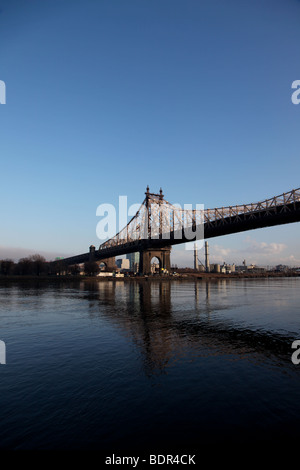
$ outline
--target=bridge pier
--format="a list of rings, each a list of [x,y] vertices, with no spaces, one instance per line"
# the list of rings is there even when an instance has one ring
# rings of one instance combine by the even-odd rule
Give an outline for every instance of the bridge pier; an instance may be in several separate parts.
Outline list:
[[[95,257],[95,246],[93,245],[91,245],[89,251],[89,260],[90,262],[94,262],[94,260],[98,264],[104,263],[106,265],[106,269],[112,270],[115,269],[116,266],[115,261],[115,257],[106,258],[106,259],[97,260]]]
[[[169,274],[170,270],[170,258],[171,246],[158,249],[147,249],[140,252],[140,256],[139,271],[142,274],[151,274],[151,261],[155,256],[159,260],[160,268],[160,273],[164,271],[161,270],[166,270]]]
[[[112,258],[101,259],[103,260],[97,261],[98,266],[99,265],[102,263],[104,263],[106,267],[105,269],[109,269],[107,270],[111,271],[115,270],[116,266],[115,259],[115,257],[110,257]]]

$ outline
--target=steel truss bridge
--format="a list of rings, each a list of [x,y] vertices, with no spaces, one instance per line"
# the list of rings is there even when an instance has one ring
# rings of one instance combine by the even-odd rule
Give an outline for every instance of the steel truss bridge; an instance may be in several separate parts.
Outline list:
[[[296,222],[300,222],[300,188],[292,190],[286,193],[255,203],[237,205],[211,209],[198,209],[182,208],[172,204],[165,200],[161,188],[158,194],[150,193],[148,185],[147,187],[144,200],[136,214],[122,230],[113,237],[101,244],[98,250],[92,245],[89,252],[61,260],[64,265],[80,264],[89,261],[104,261],[107,266],[114,267],[114,257],[135,252],[140,252],[140,271],[144,273],[150,272],[150,265],[152,257],[157,257],[162,268],[170,270],[170,256],[171,246],[198,240],[211,238],[261,228]]]

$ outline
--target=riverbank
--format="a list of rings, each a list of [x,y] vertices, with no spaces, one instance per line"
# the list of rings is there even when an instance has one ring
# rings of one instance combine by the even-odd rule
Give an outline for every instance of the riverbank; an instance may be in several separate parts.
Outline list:
[[[222,279],[268,278],[299,277],[300,273],[295,271],[281,272],[271,271],[259,273],[252,272],[236,273],[230,273],[226,274],[222,273],[201,273],[189,272],[172,275],[144,275],[119,277],[109,276],[106,277],[102,276],[67,275],[53,276],[55,275],[43,275],[39,276],[35,275],[30,275],[26,276],[16,275],[0,276],[0,283],[13,282],[25,282],[34,280],[44,282],[44,281],[51,282],[87,281],[108,282],[136,282],[164,280],[165,281],[173,281],[184,280],[189,281],[202,280],[206,281]]]

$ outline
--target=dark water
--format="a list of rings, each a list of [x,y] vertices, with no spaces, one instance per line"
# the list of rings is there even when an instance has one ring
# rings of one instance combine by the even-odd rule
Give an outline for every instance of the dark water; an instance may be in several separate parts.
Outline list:
[[[300,366],[292,363],[292,342],[300,337],[300,279],[294,278],[275,279],[221,280],[217,282],[157,281],[139,282],[107,281],[103,282],[53,283],[40,282],[0,284],[0,339],[6,342],[7,365],[0,365],[0,449],[94,449],[116,452],[148,450],[152,452],[191,449],[201,452],[208,445],[228,445],[294,442],[300,439]]]

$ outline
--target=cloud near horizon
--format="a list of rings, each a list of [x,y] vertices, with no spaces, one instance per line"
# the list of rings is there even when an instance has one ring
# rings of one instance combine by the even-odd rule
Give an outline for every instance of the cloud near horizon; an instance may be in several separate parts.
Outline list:
[[[209,256],[211,264],[224,264],[222,263],[241,265],[245,259],[248,265],[253,264],[260,266],[274,266],[280,264],[285,264],[291,266],[300,266],[300,258],[295,256],[288,251],[289,247],[285,243],[261,242],[247,235],[240,245],[235,248],[224,246],[220,244],[214,244],[212,240],[209,243]],[[183,249],[172,249],[171,256],[171,263],[176,264],[180,267],[193,267],[194,259],[192,250],[187,251]],[[204,248],[198,251],[198,258],[204,263]]]
[[[248,249],[250,252],[250,250],[254,252],[255,253],[259,253],[265,255],[274,254],[278,254],[284,251],[287,247],[287,245],[283,243],[276,243],[272,242],[270,243],[262,242],[258,242],[250,237],[248,237],[250,236],[246,237],[245,242],[249,245]]]
[[[240,266],[245,258],[247,264],[266,265],[282,264],[293,265],[300,265],[300,259],[294,258],[296,257],[287,253],[288,246],[284,243],[264,242],[260,242],[248,236],[244,239],[244,247],[240,248],[228,248],[221,245],[212,245],[210,249],[210,261],[214,263],[218,263],[222,264],[224,262],[230,264],[234,263]]]

